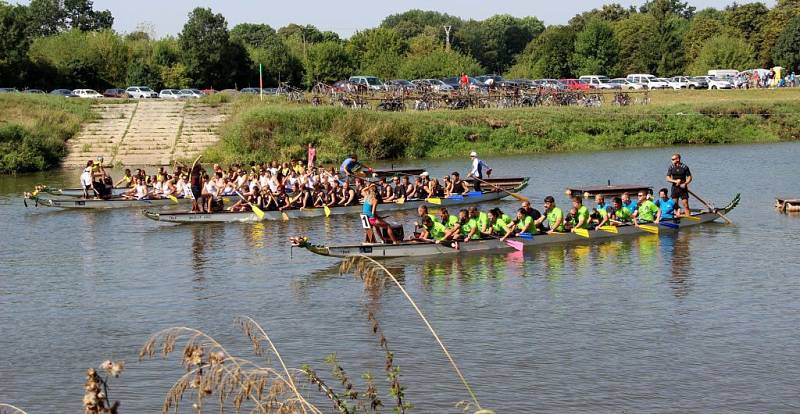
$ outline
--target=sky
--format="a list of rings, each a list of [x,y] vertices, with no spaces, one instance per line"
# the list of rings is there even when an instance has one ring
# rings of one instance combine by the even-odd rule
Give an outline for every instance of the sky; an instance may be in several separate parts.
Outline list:
[[[351,36],[356,31],[378,26],[384,17],[412,9],[435,10],[468,19],[483,19],[496,14],[510,14],[517,17],[536,16],[547,24],[563,24],[576,14],[616,1],[626,7],[632,4],[641,5],[645,1],[617,0],[525,0],[447,0],[441,1],[417,0],[296,0],[287,2],[263,1],[217,0],[187,1],[183,0],[94,0],[95,10],[109,9],[115,18],[114,29],[122,33],[134,31],[140,24],[145,23],[154,29],[156,36],[177,35],[186,21],[188,13],[196,7],[208,7],[226,17],[230,28],[239,23],[265,23],[277,29],[291,23],[312,24],[323,30],[335,31],[345,38]],[[708,7],[723,8],[734,0],[689,0],[690,4],[700,9]],[[766,0],[766,4],[771,7],[776,0]],[[25,4],[30,1],[13,1]],[[739,0],[739,4],[751,1]]]

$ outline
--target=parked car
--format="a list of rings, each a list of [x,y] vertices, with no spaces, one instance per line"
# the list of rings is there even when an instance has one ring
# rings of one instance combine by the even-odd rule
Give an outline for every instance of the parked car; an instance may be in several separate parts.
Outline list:
[[[245,88],[242,88],[239,92],[242,94],[258,94],[260,93],[260,89],[258,88],[249,87]]]
[[[664,80],[669,84],[669,88],[676,90],[687,89],[688,87],[688,82],[684,79],[681,77],[678,76],[670,78]]]
[[[103,95],[92,89],[76,89],[72,91],[73,94],[81,98],[88,99],[94,99],[101,98],[104,96]]]
[[[733,89],[733,83],[728,80],[724,79],[720,79],[708,76],[704,76],[708,83],[708,90],[715,89]]]
[[[665,89],[669,87],[668,82],[659,81],[654,75],[646,74],[632,74],[628,75],[626,79],[630,82],[639,84],[648,89]]]
[[[407,80],[401,79],[397,79],[393,80],[390,80],[385,83],[387,90],[401,90],[411,92],[416,91],[417,87],[415,84]]]
[[[676,76],[669,79],[670,87],[677,90],[676,86],[681,85],[683,86],[680,88],[693,89],[704,89],[708,87],[706,80],[704,78],[700,78],[684,76]]]
[[[566,85],[559,81],[555,79],[538,79],[540,80],[536,80],[536,81],[541,87],[553,89],[560,90],[566,89]]]
[[[527,79],[516,79],[510,81],[516,83],[517,87],[524,89],[531,89],[538,88],[539,84],[535,81]],[[504,83],[509,82],[509,81],[504,81]]]
[[[587,75],[579,77],[579,81],[587,83],[591,88],[596,89],[620,89],[620,85],[618,84],[611,83],[611,80],[607,76],[597,75]]]
[[[177,100],[181,98],[180,93],[180,91],[176,89],[164,89],[159,92],[158,97],[162,99],[168,99]]]
[[[125,89],[126,94],[131,98],[137,99],[148,98],[157,98],[158,94],[147,86],[132,86]]]
[[[493,75],[484,75],[475,77],[476,80],[488,86],[492,86],[497,87],[501,85],[499,84],[505,80],[501,75],[491,74]]]
[[[66,89],[56,89],[52,91],[51,90],[50,94],[59,96],[73,98],[78,96],[74,94],[72,90]]]
[[[418,89],[430,88],[432,90],[438,92],[446,92],[454,90],[452,86],[439,79],[419,79],[411,82],[416,85]]]
[[[349,78],[349,82],[360,87],[373,90],[381,90],[385,89],[384,82],[378,78],[373,76],[352,76]]]
[[[610,80],[610,83],[619,86],[619,89],[626,90],[639,90],[644,89],[643,85],[631,82],[624,78],[616,78]]]
[[[590,85],[585,82],[581,82],[577,79],[560,79],[559,81],[567,87],[567,89],[575,91],[578,90],[587,90],[591,89]]]
[[[110,88],[112,89],[107,89],[103,92],[103,96],[105,97],[118,98],[127,98],[128,96],[124,89],[114,88]]]
[[[188,88],[186,89],[182,89],[178,91],[179,97],[182,98],[189,98],[198,99],[205,95],[204,94],[203,92],[197,89]]]
[[[708,87],[708,83],[707,78],[698,76],[699,77],[689,77],[688,80],[688,88],[691,89],[707,89]]]
[[[468,87],[470,91],[484,91],[488,90],[488,86],[482,82],[478,81],[476,78],[468,77]],[[454,89],[458,89],[461,87],[460,82],[461,76],[456,76],[458,77],[453,77],[442,79],[443,82],[449,85]]]
[[[223,89],[225,90],[221,90],[220,93],[228,95],[235,95],[240,94],[238,93],[240,92],[235,89]]]
[[[14,93],[19,91],[15,88],[0,88],[0,93]]]
[[[28,89],[23,91],[23,92],[29,94],[45,94],[45,92],[39,89]]]

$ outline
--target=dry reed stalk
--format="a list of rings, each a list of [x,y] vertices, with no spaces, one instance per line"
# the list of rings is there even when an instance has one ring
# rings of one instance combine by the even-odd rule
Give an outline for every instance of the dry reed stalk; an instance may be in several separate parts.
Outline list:
[[[13,405],[5,403],[0,403],[0,414],[27,414],[27,412]]]
[[[303,371],[287,369],[276,349],[264,331],[251,318],[242,318],[249,338],[253,341],[253,332],[260,332],[269,343],[281,363],[283,372],[270,367],[263,367],[252,361],[232,355],[215,339],[199,330],[185,327],[174,327],[157,332],[146,341],[139,353],[140,360],[154,357],[158,352],[165,357],[174,352],[179,342],[184,341],[182,364],[188,371],[175,382],[168,392],[161,411],[166,413],[173,409],[177,412],[179,404],[186,392],[196,395],[193,407],[198,413],[202,412],[204,400],[212,395],[216,394],[221,410],[229,400],[237,413],[241,411],[244,404],[248,401],[256,406],[250,412],[263,413],[320,413],[322,412],[303,398],[296,386],[293,375],[300,375]]]
[[[449,352],[429,322],[415,302],[393,274],[380,263],[367,256],[361,255],[348,258],[342,261],[340,268],[341,273],[352,271],[364,281],[367,287],[374,286],[382,286],[382,282],[374,279],[383,279],[378,276],[381,272],[389,277],[401,291],[423,321],[443,351],[461,381],[465,387],[478,411],[482,410],[476,395],[471,388]]]

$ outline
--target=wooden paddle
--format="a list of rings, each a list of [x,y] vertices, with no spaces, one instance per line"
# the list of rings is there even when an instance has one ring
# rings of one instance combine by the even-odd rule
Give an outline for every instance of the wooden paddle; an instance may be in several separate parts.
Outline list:
[[[394,202],[397,204],[404,204],[405,202],[405,197],[402,197],[397,199]]]
[[[518,251],[523,251],[525,245],[521,242],[513,240],[505,239],[506,240],[502,240],[506,245]],[[494,235],[488,235],[488,237],[499,240],[502,238]]]
[[[325,217],[329,217],[331,215],[331,211],[329,207],[327,205],[323,205],[323,209],[324,211]]]
[[[265,216],[265,214],[260,208],[253,204],[242,194],[238,191],[236,191],[236,195],[237,193],[241,198],[244,201],[250,206],[253,212],[260,219],[258,220],[263,220]]]
[[[641,224],[637,227],[647,232],[654,234],[659,234],[659,229],[657,226],[642,224]]]
[[[590,237],[589,232],[587,229],[581,228],[575,228],[574,230],[573,228],[573,233],[585,238],[589,238]]]
[[[427,197],[426,202],[437,205],[441,205],[442,202],[440,198],[436,198],[434,197],[432,198],[428,198]]]
[[[514,193],[509,191],[490,183],[476,177],[472,177],[476,180],[480,182],[488,185],[500,191],[504,192],[508,194],[514,198],[520,201],[529,201],[529,199],[517,193]]]
[[[733,222],[725,216],[725,215],[714,208],[696,194],[687,188],[687,192],[694,197],[703,204],[711,211],[712,211],[722,218],[729,224],[733,224]]]
[[[178,202],[177,196],[176,198],[175,196],[170,194],[171,195],[167,195],[167,199],[168,198],[172,201],[177,204]]]
[[[606,225],[604,226],[599,226],[598,228],[599,230],[611,233],[618,234],[618,229],[616,226],[612,226]]]

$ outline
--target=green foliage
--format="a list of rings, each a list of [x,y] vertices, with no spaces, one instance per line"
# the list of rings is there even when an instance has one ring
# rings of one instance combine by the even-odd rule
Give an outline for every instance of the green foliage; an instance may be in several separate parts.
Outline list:
[[[568,78],[573,76],[573,70],[570,63],[573,57],[576,36],[572,28],[565,26],[549,26],[541,35],[531,42],[520,55],[516,64],[511,70],[509,76],[514,77],[543,78]]]
[[[617,73],[618,47],[612,28],[608,23],[600,19],[593,19],[586,26],[584,30],[577,34],[575,42],[575,51],[573,57],[573,65],[576,75],[603,74],[613,76]]]
[[[648,0],[645,4],[640,7],[640,13],[653,13],[657,15],[664,15],[668,14],[677,16],[684,19],[690,19],[693,17],[696,7],[690,6],[688,2],[677,0]]]
[[[482,21],[470,20],[461,27],[456,34],[457,43],[461,49],[472,55],[483,67],[492,72],[501,73],[508,69],[514,61],[514,56],[523,50],[529,42],[544,31],[544,24],[534,17],[518,18],[508,15],[496,15]]]
[[[348,77],[354,72],[354,64],[352,58],[344,46],[338,42],[329,41],[316,44],[308,48],[308,60],[306,63],[306,84],[310,86],[318,82],[331,83]]]
[[[425,11],[417,9],[413,9],[402,13],[388,16],[381,22],[381,27],[394,29],[404,39],[410,39],[416,36],[426,33],[435,35],[443,44],[445,40],[445,35],[444,26],[451,26],[451,40],[453,35],[463,23],[460,18],[443,13],[432,11]],[[432,33],[427,30],[433,28]]]
[[[79,131],[81,123],[91,119],[92,115],[89,102],[85,100],[45,96],[37,96],[21,94],[2,94],[0,98],[0,173],[13,173],[45,170],[56,167],[66,154],[65,141]]]
[[[30,45],[31,39],[28,34],[29,28],[28,8],[18,5],[13,6],[0,2],[0,78],[12,85],[20,84],[25,77],[28,62],[27,55]]]
[[[410,55],[404,59],[399,69],[399,76],[406,79],[431,78],[442,78],[452,76],[459,73],[466,73],[473,76],[483,72],[483,70],[478,62],[470,56],[451,50],[440,49],[425,53]]]
[[[740,33],[746,40],[752,44],[759,44],[760,32],[767,18],[767,15],[769,10],[764,3],[760,2],[748,3],[740,4],[735,2],[731,5],[726,7],[723,13],[724,24],[731,29]]]
[[[685,34],[683,43],[685,51],[685,59],[689,62],[694,62],[707,40],[715,36],[722,34],[726,29],[722,21],[719,16],[715,16],[708,13],[698,13],[690,23]]]
[[[182,54],[181,62],[185,65],[188,75],[195,80],[195,85],[205,87],[224,88],[243,79],[250,65],[246,50],[241,43],[231,41],[229,35],[225,18],[220,14],[213,14],[210,9],[196,8],[189,14],[188,20],[179,36],[179,43]]]
[[[264,24],[257,24],[243,23],[235,26],[230,32],[230,37],[232,41],[238,41],[246,46],[258,48],[263,48],[267,46],[268,42],[272,42],[277,37],[277,33],[271,26]]]
[[[655,73],[659,63],[659,47],[657,37],[657,20],[650,14],[633,14],[629,17],[614,24],[615,35],[619,46],[619,58],[620,72],[624,74],[635,73]]]
[[[748,43],[742,38],[723,35],[718,35],[706,41],[700,51],[696,59],[690,67],[691,74],[705,74],[708,70],[715,69],[742,68],[751,68],[755,66],[754,52]]]
[[[109,10],[94,11],[92,0],[31,0],[29,7],[31,31],[38,36],[48,36],[64,31],[75,29],[82,31],[93,31],[111,29],[114,19]]]
[[[778,0],[776,6],[769,10],[764,23],[761,27],[759,39],[759,44],[755,45],[758,56],[759,64],[764,67],[771,67],[774,63],[772,59],[776,43],[791,19],[800,15],[800,0]]]
[[[347,48],[354,62],[361,62],[358,68],[360,72],[388,79],[395,78],[407,48],[407,44],[395,30],[386,28],[376,28],[358,32],[350,38]]]
[[[778,39],[773,52],[773,59],[777,64],[787,68],[788,71],[800,72],[800,15],[793,18],[786,26],[783,32]]]

